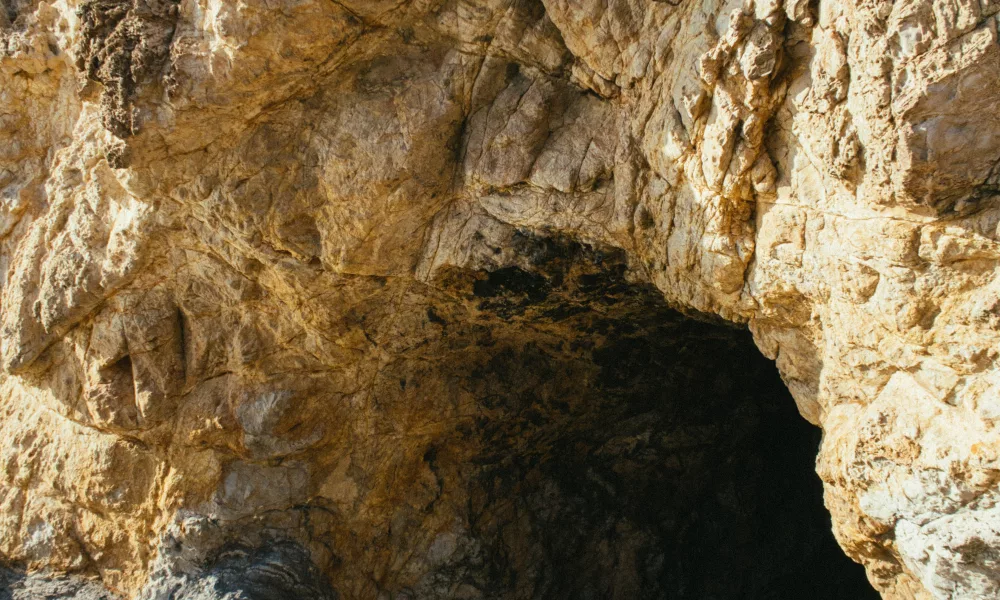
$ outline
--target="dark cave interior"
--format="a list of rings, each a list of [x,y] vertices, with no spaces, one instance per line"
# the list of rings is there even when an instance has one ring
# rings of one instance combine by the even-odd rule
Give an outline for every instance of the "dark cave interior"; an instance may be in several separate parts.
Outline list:
[[[878,598],[861,566],[848,559],[835,542],[814,463],[822,432],[801,417],[773,362],[760,355],[747,329],[680,314],[666,305],[656,289],[625,282],[626,267],[620,258],[573,243],[535,238],[522,254],[534,257],[531,266],[483,273],[471,287],[487,331],[466,328],[463,343],[477,350],[448,367],[480,404],[477,419],[427,451],[441,480],[462,485],[463,511],[477,550],[457,554],[423,579],[414,597],[450,598],[456,581],[466,581],[479,598],[636,598],[772,600],[798,598],[828,600]],[[475,455],[451,455],[448,447],[467,447],[474,439]]]
[[[506,391],[485,394],[506,417],[483,422],[484,451],[473,460],[479,468],[471,481],[469,519],[477,538],[485,542],[493,582],[478,589],[509,590],[497,597],[523,597],[517,590],[529,579],[532,598],[814,599],[827,600],[879,598],[866,579],[863,568],[846,557],[834,540],[814,464],[821,433],[800,416],[774,365],[756,350],[748,332],[662,313],[652,335],[610,335],[591,354],[600,374],[594,379],[531,345],[495,355],[478,375],[487,387]],[[590,382],[600,401],[587,403],[586,411],[545,393],[544,379],[567,377]],[[537,385],[510,395],[510,387]],[[523,376],[529,368],[538,380]]]

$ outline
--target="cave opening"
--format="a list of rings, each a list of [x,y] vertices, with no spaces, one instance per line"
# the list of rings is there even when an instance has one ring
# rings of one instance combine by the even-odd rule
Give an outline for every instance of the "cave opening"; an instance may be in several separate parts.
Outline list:
[[[658,290],[631,277],[624,253],[555,238],[520,233],[508,242],[524,260],[496,268],[450,272],[437,281],[441,289],[416,287],[407,313],[395,319],[376,311],[358,319],[387,329],[374,338],[400,342],[376,373],[363,415],[344,449],[371,454],[365,470],[337,462],[325,471],[339,484],[348,481],[373,499],[370,514],[343,511],[329,501],[345,488],[330,487],[290,507],[282,495],[273,510],[259,510],[241,518],[196,521],[206,542],[178,538],[160,548],[162,563],[181,572],[194,595],[210,584],[220,598],[231,592],[250,599],[507,600],[779,600],[792,599],[837,600],[878,598],[859,567],[835,543],[814,464],[821,433],[800,416],[773,363],[760,354],[746,329],[673,310]],[[288,485],[303,463],[293,458],[264,467],[236,463],[260,489]],[[22,573],[0,571],[0,593],[46,584]]]
[[[477,549],[456,553],[421,580],[414,597],[456,597],[456,590],[478,590],[471,597],[524,598],[816,599],[823,600],[878,598],[861,567],[847,558],[835,542],[814,463],[822,433],[801,417],[773,362],[760,355],[748,330],[673,311],[654,288],[627,282],[623,263],[577,246],[565,264],[546,256],[528,268],[513,267],[481,274],[471,288],[490,332],[473,343],[480,350],[452,367],[480,404],[475,422],[455,434],[479,442],[474,456],[449,456],[449,442],[441,439],[424,457],[443,481],[464,481],[468,525]]]

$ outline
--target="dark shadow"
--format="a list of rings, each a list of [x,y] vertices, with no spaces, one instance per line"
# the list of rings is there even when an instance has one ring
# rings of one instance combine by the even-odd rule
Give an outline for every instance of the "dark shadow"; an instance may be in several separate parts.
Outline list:
[[[461,380],[480,401],[479,418],[452,446],[480,445],[471,466],[448,456],[448,439],[432,452],[431,466],[442,482],[465,482],[466,516],[478,545],[424,578],[414,597],[443,598],[456,589],[475,590],[475,598],[738,600],[860,600],[879,597],[867,581],[863,568],[847,558],[835,542],[814,463],[821,433],[800,416],[773,363],[760,354],[746,330],[688,317],[669,309],[655,289],[625,283],[622,262],[571,244],[537,264],[534,274],[507,269],[483,276],[473,289],[481,310],[506,323],[475,344],[479,351],[453,367],[455,380]]]

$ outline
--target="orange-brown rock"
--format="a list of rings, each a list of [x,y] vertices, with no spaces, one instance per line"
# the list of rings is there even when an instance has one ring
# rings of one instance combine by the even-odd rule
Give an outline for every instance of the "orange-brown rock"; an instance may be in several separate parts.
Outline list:
[[[712,530],[731,505],[789,520],[784,505],[808,486],[810,472],[784,490],[768,478],[784,456],[759,438],[782,406],[740,333],[702,320],[748,326],[762,355],[774,360],[801,416],[823,429],[817,465],[837,541],[886,599],[993,598],[1000,594],[1000,364],[1000,203],[1000,48],[996,0],[137,0],[6,0],[0,3],[0,555],[11,568],[47,572],[44,597],[218,598],[248,584],[260,598],[763,598],[766,577],[820,550],[800,536],[774,542],[781,550],[751,568],[733,557],[759,554],[740,517]],[[757,456],[761,463],[729,474],[730,492],[706,474],[735,456]],[[729,575],[693,571],[698,538]],[[101,578],[97,582],[57,584],[62,572]]]

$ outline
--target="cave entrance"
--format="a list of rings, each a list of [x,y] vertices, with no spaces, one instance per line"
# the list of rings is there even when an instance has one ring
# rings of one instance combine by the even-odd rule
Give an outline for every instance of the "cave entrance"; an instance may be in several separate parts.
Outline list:
[[[553,252],[574,256],[563,263],[544,256],[529,268],[513,267],[482,274],[472,287],[489,334],[454,370],[481,403],[474,430],[462,434],[480,439],[479,452],[464,466],[468,501],[467,518],[480,549],[433,572],[418,597],[443,597],[441,582],[463,580],[477,590],[491,590],[499,598],[558,598],[769,599],[854,600],[879,597],[866,580],[863,568],[846,557],[835,542],[814,464],[821,432],[801,418],[773,363],[760,355],[747,330],[685,316],[670,309],[655,289],[625,283],[623,263],[578,248]],[[446,444],[432,452],[436,473],[449,471]]]

